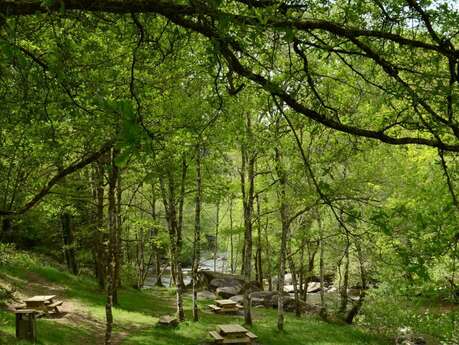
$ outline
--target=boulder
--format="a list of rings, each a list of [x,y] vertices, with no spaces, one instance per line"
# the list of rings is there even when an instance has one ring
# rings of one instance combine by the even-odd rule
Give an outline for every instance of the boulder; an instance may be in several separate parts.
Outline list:
[[[325,291],[329,293],[337,292],[337,288],[335,286],[331,286]]]
[[[288,293],[290,293],[294,292],[294,285],[285,285],[284,287],[284,291]]]
[[[277,307],[277,300],[278,292],[276,291],[255,291],[250,294],[250,297],[252,301],[252,305],[263,305],[267,307]],[[291,298],[288,293],[284,292],[283,295],[284,293],[285,298]]]
[[[237,303],[242,304],[243,302],[243,295],[236,295],[229,298],[231,299],[231,300]]]
[[[308,285],[307,292],[309,293],[313,293],[318,292],[321,290],[320,286],[320,282],[310,282]]]
[[[258,307],[260,306],[264,307],[266,306],[265,304],[265,300],[262,298],[257,298],[255,297],[251,299],[252,306]]]
[[[210,281],[209,287],[213,290],[224,287],[235,287],[239,288],[239,291],[242,287],[244,283],[235,278],[230,277],[226,277],[224,278],[215,278]]]
[[[219,287],[216,289],[216,293],[218,297],[224,298],[226,299],[234,296],[239,294],[241,290],[241,287],[238,285],[234,286],[229,286]]]
[[[197,294],[197,295],[198,300],[205,300],[212,299],[212,300],[216,299],[216,297],[215,293],[205,290],[203,291],[199,291]]]

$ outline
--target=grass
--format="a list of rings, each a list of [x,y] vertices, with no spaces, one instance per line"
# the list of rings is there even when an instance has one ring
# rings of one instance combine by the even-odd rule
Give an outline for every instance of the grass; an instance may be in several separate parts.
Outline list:
[[[39,258],[30,257],[26,260],[20,258],[6,265],[0,266],[0,283],[14,283],[20,291],[30,294],[48,294],[49,289],[59,289],[58,296],[76,308],[63,319],[47,319],[41,318],[37,320],[37,332],[40,345],[72,345],[77,344],[94,345],[103,343],[105,308],[104,310],[105,297],[103,292],[99,290],[95,281],[88,277],[76,277],[54,265],[43,263]],[[214,329],[217,324],[226,323],[244,323],[241,316],[226,316],[213,314],[204,309],[208,301],[200,301],[201,317],[199,322],[185,321],[177,328],[171,329],[155,326],[160,315],[174,313],[174,295],[171,289],[156,289],[140,291],[128,288],[119,290],[119,306],[114,309],[115,326],[114,331],[114,344],[131,345],[181,345],[202,344],[209,340],[208,331]],[[297,318],[288,313],[286,320],[286,328],[284,332],[278,332],[276,326],[276,310],[255,308],[254,313],[254,326],[250,328],[259,338],[260,344],[285,345],[299,344],[320,345],[382,345],[389,344],[387,339],[370,334],[359,328],[325,323],[312,316]],[[0,344],[9,345],[27,344],[27,342],[18,342],[15,338],[14,314],[0,308]],[[187,321],[191,319],[191,300],[187,297],[185,303]]]

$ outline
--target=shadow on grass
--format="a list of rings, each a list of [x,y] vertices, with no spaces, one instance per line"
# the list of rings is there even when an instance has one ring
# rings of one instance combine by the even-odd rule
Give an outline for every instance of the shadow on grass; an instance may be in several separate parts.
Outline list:
[[[49,320],[43,319],[37,319],[37,336],[38,340],[36,344],[41,345],[54,345],[75,344],[96,345],[95,337],[91,337],[90,331],[77,325],[73,326],[62,324],[57,324]],[[15,338],[15,318],[14,314],[0,310],[0,345],[29,345],[32,343],[25,341],[20,341]]]

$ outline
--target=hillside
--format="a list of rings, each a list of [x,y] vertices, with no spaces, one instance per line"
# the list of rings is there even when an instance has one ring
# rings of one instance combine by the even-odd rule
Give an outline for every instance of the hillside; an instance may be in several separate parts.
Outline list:
[[[14,295],[21,298],[37,294],[54,294],[65,301],[62,309],[63,313],[55,318],[40,318],[37,322],[39,345],[71,345],[75,344],[94,345],[103,343],[104,327],[104,293],[99,290],[95,281],[86,276],[76,277],[68,273],[58,265],[38,256],[21,253],[15,255],[14,259],[0,267],[0,287],[15,286],[17,290]],[[218,323],[243,323],[243,316],[224,316],[212,314],[204,309],[207,301],[201,301],[200,306],[203,311],[199,322],[185,321],[176,329],[166,329],[155,326],[159,316],[166,313],[174,314],[174,291],[164,288],[158,288],[141,291],[129,288],[124,288],[119,291],[120,305],[114,309],[115,328],[113,344],[134,345],[206,344],[208,330],[213,330]],[[267,345],[299,344],[322,345],[348,345],[369,344],[380,345],[389,344],[387,340],[369,334],[355,327],[329,324],[307,315],[299,319],[290,314],[287,315],[286,329],[282,334],[275,329],[276,319],[275,310],[263,309],[255,309],[254,314],[255,324],[251,330],[259,336],[259,343]],[[5,345],[23,344],[14,339],[14,314],[6,308],[10,302],[0,308],[0,344]],[[185,303],[187,320],[191,319],[190,311],[191,303],[190,296],[186,294]]]

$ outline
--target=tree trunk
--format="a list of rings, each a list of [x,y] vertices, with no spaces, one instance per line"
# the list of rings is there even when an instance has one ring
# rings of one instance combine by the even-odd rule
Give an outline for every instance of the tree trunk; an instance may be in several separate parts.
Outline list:
[[[75,255],[74,240],[71,221],[71,216],[68,212],[64,211],[61,215],[62,232],[64,245],[63,252],[64,250],[64,255],[68,270],[74,274],[74,275],[78,275],[78,270]]]
[[[253,152],[249,152],[246,144],[245,143],[241,145],[241,150],[242,162],[240,175],[241,179],[241,187],[243,206],[244,232],[243,258],[242,265],[242,274],[245,282],[243,298],[244,310],[244,320],[246,325],[252,325],[250,293],[251,270],[252,246],[252,224],[254,201],[254,192],[255,172],[256,154]],[[252,137],[250,115],[247,115],[246,121],[246,137],[250,140]]]
[[[113,316],[112,312],[114,288],[116,283],[115,279],[116,245],[116,238],[118,218],[117,215],[116,194],[116,190],[118,175],[118,169],[115,164],[116,151],[114,148],[112,151],[111,163],[112,161],[111,171],[109,175],[108,209],[108,216],[109,220],[108,224],[109,228],[108,260],[107,275],[107,292],[106,315],[105,345],[112,345],[112,338]]]
[[[347,236],[347,240],[346,245],[344,251],[344,275],[342,283],[340,287],[340,305],[338,310],[338,314],[342,319],[346,319],[345,318],[348,302],[348,296],[349,274],[349,248],[350,246],[349,239]],[[341,262],[340,265],[341,267]]]
[[[356,246],[357,254],[359,262],[360,275],[362,287],[360,291],[359,299],[352,307],[346,316],[345,321],[346,323],[351,324],[360,311],[363,305],[366,294],[367,287],[367,275],[366,270],[364,264],[364,260],[363,255],[360,244],[357,240],[354,246]]]
[[[321,211],[317,210],[317,218],[319,230],[319,243],[320,257],[319,261],[320,281],[320,304],[321,306],[320,311],[320,315],[323,319],[327,319],[327,310],[325,302],[324,281],[324,237],[322,224],[321,219],[320,212]]]
[[[214,272],[218,271],[217,270],[216,264],[217,260],[218,248],[218,240],[219,230],[219,226],[220,218],[219,220],[220,206],[220,201],[217,201],[216,208],[216,217],[215,236],[215,243],[213,256],[213,260]]]
[[[271,291],[273,290],[272,281],[272,272],[271,257],[272,253],[271,252],[271,248],[268,236],[268,232],[269,220],[267,216],[266,221],[266,223],[264,229],[266,248],[267,265],[266,265],[268,269],[267,270],[268,290]]]
[[[95,181],[96,213],[95,215],[96,219],[95,223],[96,227],[94,234],[95,264],[96,278],[101,289],[105,289],[106,265],[106,255],[105,236],[103,231],[104,221],[104,163],[105,155],[96,162],[95,171]]]
[[[232,274],[234,274],[236,270],[234,256],[234,250],[233,231],[233,199],[231,196],[230,203],[229,215],[230,221],[230,270]]]
[[[298,284],[297,273],[295,264],[292,253],[291,252],[290,244],[288,244],[288,253],[287,251],[288,259],[288,263],[289,267],[292,277],[292,282],[294,290],[295,310],[295,314],[298,318],[299,317],[301,316],[301,312],[299,294]]]
[[[193,321],[199,321],[199,315],[197,301],[198,267],[199,269],[200,255],[200,244],[201,222],[201,204],[202,188],[201,165],[201,149],[198,143],[196,153],[196,185],[195,208],[195,223],[193,247],[193,256],[192,279],[192,302],[193,306],[192,310],[193,314]]]
[[[121,177],[121,173],[118,169],[117,174],[116,185],[116,194],[115,198],[116,208],[116,216],[115,249],[115,263],[114,280],[113,301],[114,305],[118,305],[118,288],[121,287],[121,276],[120,274],[122,262],[122,244],[121,240],[122,236],[121,231],[122,231],[121,220],[121,204],[122,200]],[[116,164],[113,161],[112,164]],[[118,152],[114,153],[117,154]]]
[[[264,289],[263,279],[262,256],[262,247],[261,224],[261,219],[260,204],[259,197],[258,194],[256,198],[257,208],[257,246],[255,258],[256,276],[256,280],[259,284],[262,290]]]
[[[282,161],[280,149],[276,146],[275,151],[276,170],[280,189],[278,193],[279,207],[282,227],[281,230],[281,242],[279,254],[278,286],[278,316],[277,327],[281,332],[284,328],[284,308],[283,306],[284,298],[283,294],[284,290],[285,275],[286,267],[286,256],[287,244],[289,240],[289,215],[288,206],[286,198],[287,175],[282,165]]]
[[[182,267],[180,262],[178,260],[177,265],[177,277],[176,298],[176,302],[177,312],[176,312],[178,320],[181,322],[185,320],[185,315],[183,305],[183,292],[184,288],[183,279]]]
[[[2,232],[0,238],[3,241],[1,242],[8,243],[13,242],[12,222],[11,218],[5,217],[2,220]]]

